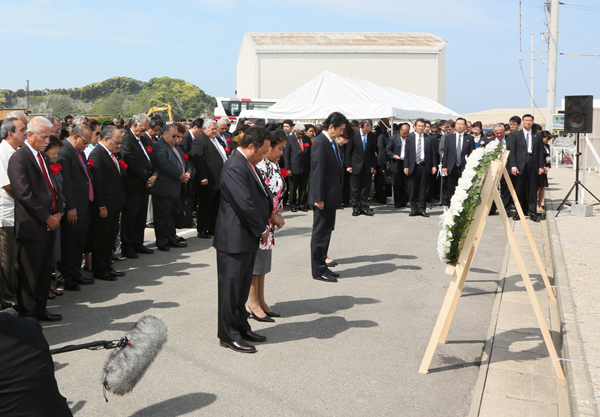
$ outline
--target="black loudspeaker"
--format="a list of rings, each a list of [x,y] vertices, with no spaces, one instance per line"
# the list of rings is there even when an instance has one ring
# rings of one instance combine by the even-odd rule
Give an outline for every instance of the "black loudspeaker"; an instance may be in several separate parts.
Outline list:
[[[593,125],[593,96],[589,95],[583,96],[565,96],[564,130],[565,133],[592,133]]]

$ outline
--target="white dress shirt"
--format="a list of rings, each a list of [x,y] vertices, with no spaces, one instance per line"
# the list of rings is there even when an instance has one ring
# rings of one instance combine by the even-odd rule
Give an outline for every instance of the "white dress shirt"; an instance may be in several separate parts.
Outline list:
[[[9,159],[16,151],[5,139],[0,144],[0,227],[14,227],[14,206],[15,208],[14,198],[9,195],[3,187],[10,185],[10,181],[7,174]]]

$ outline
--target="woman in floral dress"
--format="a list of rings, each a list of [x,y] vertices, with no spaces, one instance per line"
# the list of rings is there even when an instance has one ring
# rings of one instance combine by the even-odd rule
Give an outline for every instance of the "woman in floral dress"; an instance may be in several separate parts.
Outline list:
[[[284,179],[287,175],[285,169],[280,169],[278,162],[286,145],[286,136],[283,130],[279,129],[271,132],[271,144],[270,149],[263,160],[255,166],[260,171],[273,196],[273,211],[268,225],[269,233],[267,241],[260,244],[256,257],[248,301],[249,316],[259,321],[274,322],[273,317],[279,317],[280,314],[273,312],[264,300],[264,286],[265,276],[271,269],[271,263],[272,249],[274,245],[274,232],[285,224],[282,214],[283,204],[283,197],[285,193],[285,183]]]

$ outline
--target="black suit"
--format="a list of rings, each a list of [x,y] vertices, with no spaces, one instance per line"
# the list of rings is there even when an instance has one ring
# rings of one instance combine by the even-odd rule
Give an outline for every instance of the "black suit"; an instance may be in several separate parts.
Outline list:
[[[314,211],[313,228],[311,242],[311,266],[313,278],[328,273],[328,268],[325,261],[327,256],[332,232],[335,226],[335,218],[336,210],[341,208],[343,167],[341,151],[334,141],[330,142],[325,133],[320,133],[311,146],[311,183],[308,196],[309,204],[313,206],[318,202],[324,202],[324,210],[315,207]]]
[[[416,152],[417,148],[416,137],[416,133],[411,133],[406,140],[405,163],[405,169],[408,168],[411,213],[425,213],[426,209],[427,192],[427,188],[435,161],[434,140],[424,133],[422,144],[424,158],[418,165]]]
[[[137,249],[143,246],[148,208],[148,203],[149,189],[146,185],[148,180],[153,175],[153,170],[148,151],[144,141],[150,141],[149,136],[145,135],[138,141],[132,131],[128,130],[123,136],[122,140],[121,155],[128,167],[127,169],[128,175],[126,187],[127,191],[127,195],[126,204],[122,214],[121,229],[122,253],[125,255],[135,253]]]
[[[80,276],[81,258],[85,248],[90,226],[90,217],[91,203],[90,186],[91,182],[85,154],[76,152],[71,143],[66,139],[55,162],[62,165],[62,172],[63,181],[62,188],[66,203],[65,212],[61,224],[61,259],[59,267],[67,283],[71,283],[73,279]],[[76,210],[77,218],[76,223],[72,224],[68,222],[68,212]]]
[[[0,415],[5,417],[18,416],[36,416],[73,417],[64,397],[60,394],[54,372],[54,365],[47,341],[43,335],[41,326],[36,322],[31,320],[13,317],[3,312],[0,316],[0,369],[2,369],[2,378],[0,378]]]
[[[387,129],[386,130],[385,126],[377,138],[377,171],[374,178],[375,188],[375,199],[384,204],[386,204],[387,196],[391,194],[391,190],[385,183],[385,176],[383,170],[387,168],[387,163],[390,161],[386,152],[387,145],[390,139]]]
[[[192,161],[196,171],[196,178],[195,182],[198,193],[197,226],[198,233],[207,232],[210,234],[214,233],[219,204],[220,194],[220,180],[224,162],[220,153],[216,146],[222,145],[215,145],[204,132],[193,140],[191,151]],[[207,185],[201,185],[201,181],[205,179],[209,180]]]
[[[90,168],[94,192],[93,209],[91,215],[92,241],[92,265],[94,276],[100,278],[110,270],[112,253],[116,237],[118,233],[119,215],[125,206],[126,196],[125,191],[126,187],[125,182],[126,173],[122,166],[117,167],[105,147],[100,142],[90,154],[89,159],[92,163]],[[107,208],[107,215],[104,219],[99,216],[99,209],[103,207]]]
[[[539,172],[539,168],[544,168],[546,163],[544,146],[540,133],[534,133],[530,130],[531,138],[531,152],[529,154],[524,130],[511,133],[507,138],[507,148],[510,152],[507,166],[507,170],[511,173],[511,177],[524,214],[537,214],[537,196]],[[512,175],[512,168],[518,168],[519,173],[515,176]]]
[[[53,261],[53,253],[56,236],[54,231],[48,231],[46,221],[48,217],[56,213],[61,213],[63,208],[61,195],[50,169],[49,157],[43,152],[39,153],[43,160],[46,172],[54,190],[54,196],[34,154],[25,142],[10,158],[7,171],[15,201],[15,232],[19,247],[19,287],[17,298],[21,309],[20,316],[34,316],[45,312],[50,285]]]
[[[181,145],[185,153],[189,155],[191,152],[192,142],[194,138],[191,129],[184,133],[182,140]]]
[[[393,180],[393,187],[394,201],[396,206],[405,207],[409,200],[409,184],[408,177],[404,172],[406,156],[402,151],[406,146],[406,139],[402,140],[400,132],[392,137],[388,143],[386,150],[387,154],[391,161],[391,168]],[[394,159],[395,154],[402,159]]]
[[[183,151],[177,147],[173,147],[165,143],[163,139],[159,139],[153,146],[153,149],[151,154],[152,162],[158,176],[157,180],[151,190],[154,216],[154,227],[157,247],[163,248],[173,243],[177,243],[176,234],[176,218],[180,209],[181,177],[185,171],[185,163]],[[179,159],[175,153],[179,153]]]
[[[449,205],[451,199],[455,192],[456,187],[464,169],[466,164],[466,157],[470,155],[475,148],[472,136],[464,132],[463,134],[462,145],[460,155],[460,161],[458,161],[457,154],[457,141],[459,136],[458,132],[446,135],[444,141],[442,164],[442,168],[446,168],[448,172],[447,178],[448,180],[448,190],[445,199],[446,205]]]
[[[376,152],[377,142],[376,135],[372,132],[365,134],[365,143],[363,147],[362,132],[360,127],[355,133],[353,138],[347,142],[345,149],[346,167],[352,167],[350,183],[351,200],[354,211],[369,210],[368,199],[371,186],[372,174],[371,169],[375,170],[377,166]]]
[[[240,150],[235,150],[222,169],[220,201],[213,244],[217,252],[218,282],[218,338],[224,341],[233,341],[240,340],[242,335],[252,330],[247,320],[248,315],[245,308],[250,288],[255,258],[261,236],[266,229],[272,210],[273,198],[261,175],[259,170],[255,170]]]
[[[289,201],[292,208],[305,207],[308,199],[307,190],[310,172],[310,147],[311,143],[309,138],[305,136],[300,140],[294,134],[287,136],[287,144],[284,150],[283,158],[285,167],[292,172],[292,176],[288,176],[290,187],[290,197]]]

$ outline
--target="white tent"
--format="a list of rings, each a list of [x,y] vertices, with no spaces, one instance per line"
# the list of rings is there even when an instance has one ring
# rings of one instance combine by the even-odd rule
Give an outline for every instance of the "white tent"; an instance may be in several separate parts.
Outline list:
[[[365,80],[352,79],[326,71],[318,76],[284,98],[267,110],[267,118],[272,119],[320,120],[326,119],[329,114],[335,111],[342,112],[348,119],[381,118],[388,118],[404,120],[412,120],[420,117],[432,120],[456,118],[459,114],[426,97],[411,93],[403,92],[391,87],[380,86]]]

